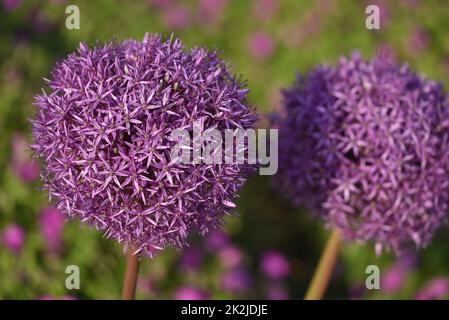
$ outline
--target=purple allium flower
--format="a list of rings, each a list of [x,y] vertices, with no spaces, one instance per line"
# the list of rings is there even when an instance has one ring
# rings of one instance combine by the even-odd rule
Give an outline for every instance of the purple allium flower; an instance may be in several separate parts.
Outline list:
[[[10,224],[3,230],[2,239],[1,239],[4,246],[17,255],[21,252],[23,246],[24,238],[24,233],[23,228],[16,224]]]
[[[279,251],[269,250],[264,253],[261,258],[261,269],[265,276],[273,280],[280,280],[284,278],[289,275],[290,271],[290,265],[287,259]]]
[[[242,258],[242,253],[240,249],[233,245],[227,245],[227,246],[223,248],[218,252],[218,256],[221,263],[225,268],[230,269],[235,268],[241,264],[243,257]]]
[[[274,47],[273,41],[270,35],[263,32],[256,32],[251,34],[248,40],[248,45],[250,53],[252,56],[258,59],[265,59],[269,57],[273,53]]]
[[[425,287],[418,292],[416,298],[418,300],[431,300],[442,299],[446,297],[449,293],[449,281],[447,278],[440,277],[430,280],[425,286]]]
[[[208,299],[208,295],[202,290],[190,286],[186,286],[177,289],[174,294],[174,299],[177,300],[206,300]]]
[[[246,101],[247,91],[230,73],[228,65],[214,53],[198,47],[185,52],[180,39],[163,41],[160,36],[151,36],[147,34],[142,42],[129,40],[117,44],[111,43],[92,49],[81,43],[78,53],[71,54],[54,68],[48,81],[51,91],[36,96],[37,113],[33,122],[34,149],[44,164],[42,175],[44,185],[60,210],[70,218],[78,218],[83,222],[105,231],[105,235],[150,256],[167,246],[181,247],[190,232],[197,230],[202,234],[219,226],[224,215],[231,211],[236,194],[253,168],[246,164],[179,164],[171,159],[169,150],[179,142],[170,137],[174,129],[192,130],[193,122],[201,122],[204,129],[213,127],[219,130],[242,128],[252,128],[257,117]]]
[[[179,263],[181,269],[184,270],[192,270],[194,271],[198,269],[201,265],[203,258],[202,252],[198,246],[191,246],[184,249]]]
[[[226,271],[221,277],[221,285],[224,290],[234,294],[239,294],[243,293],[248,290],[251,284],[251,279],[249,274],[246,270],[242,269],[233,269],[235,270]]]
[[[385,59],[375,58],[366,62],[357,53],[348,58],[342,58],[336,67],[318,67],[305,77],[299,77],[295,85],[284,92],[287,117],[281,121],[279,135],[279,161],[278,182],[281,190],[290,196],[296,205],[305,205],[316,215],[324,219],[327,225],[341,229],[346,239],[359,241],[374,240],[378,254],[385,247],[393,249],[397,254],[407,242],[414,241],[419,248],[428,244],[434,231],[441,226],[447,216],[449,173],[449,111],[446,97],[440,85],[410,71],[407,66],[398,66]]]
[[[40,229],[45,241],[47,249],[51,252],[56,253],[60,252],[62,245],[62,234],[64,222],[63,216],[59,210],[54,207],[51,206],[44,208],[40,214],[39,219]]]

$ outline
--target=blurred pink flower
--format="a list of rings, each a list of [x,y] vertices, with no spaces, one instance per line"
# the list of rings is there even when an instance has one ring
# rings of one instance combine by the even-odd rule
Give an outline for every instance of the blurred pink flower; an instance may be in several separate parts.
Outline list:
[[[208,251],[213,253],[221,249],[227,245],[230,241],[229,237],[227,234],[220,230],[216,229],[217,230],[213,230],[206,234],[205,239],[205,244],[206,248]]]
[[[266,21],[272,18],[277,11],[278,9],[278,5],[277,0],[257,0],[253,1],[252,13],[253,17],[257,19],[257,20]]]
[[[139,277],[137,281],[137,287],[140,292],[147,295],[154,294],[156,290],[154,289],[156,289],[152,279],[145,278],[143,277]]]
[[[274,49],[274,45],[271,36],[263,32],[256,32],[251,34],[248,41],[248,45],[250,53],[252,56],[258,59],[265,59],[269,57],[273,53]]]
[[[14,68],[7,68],[4,74],[5,79],[9,86],[11,84],[14,86],[19,85],[22,80],[22,76],[18,69]]]
[[[3,8],[7,11],[12,11],[18,8],[21,4],[21,0],[2,0]]]
[[[189,13],[188,10],[183,6],[179,5],[174,7],[169,7],[169,8],[163,11],[163,17],[165,24],[168,28],[175,29],[184,29],[189,25],[190,21]]]
[[[177,289],[174,294],[174,299],[177,300],[204,300],[208,299],[208,295],[202,290],[189,286],[185,286]]]
[[[27,182],[31,182],[35,180],[39,177],[39,166],[35,162],[31,160],[31,152],[30,152],[25,139],[21,134],[15,134],[12,139],[12,168],[15,173],[22,181]]]
[[[313,39],[317,34],[321,32],[330,14],[338,9],[337,2],[332,0],[319,0],[313,3],[315,4],[309,10],[305,12],[303,16],[291,24],[286,24],[287,28],[283,32],[282,38],[285,45],[291,47],[299,45],[309,39]]]
[[[163,9],[161,10],[167,9],[173,6],[175,1],[173,0],[149,0],[150,5],[151,5],[159,9]]]
[[[415,268],[417,258],[415,253],[411,252],[406,252],[400,257],[398,261],[393,264],[387,271],[382,274],[380,282],[381,286],[381,290],[385,293],[389,294],[393,294],[400,290],[404,284],[407,278],[409,272],[414,266]]]
[[[377,55],[385,59],[387,59],[391,61],[395,61],[397,57],[397,55],[395,51],[389,44],[381,43],[377,46]]]
[[[349,288],[348,292],[350,299],[357,299],[361,298],[364,294],[366,289],[366,286],[359,283],[354,283],[350,285]]]
[[[35,180],[39,177],[39,169],[38,165],[34,162],[30,161],[30,162],[18,165],[15,170],[16,170],[16,172],[19,176],[24,182],[31,182]]]
[[[411,33],[408,38],[408,42],[409,52],[413,55],[421,54],[425,51],[429,44],[429,36],[427,32],[424,28],[420,27],[415,27],[411,32]]]
[[[66,295],[59,297],[57,297],[49,295],[43,295],[38,297],[37,296],[36,300],[75,300],[79,299],[75,296],[70,295]]]
[[[264,253],[261,258],[261,269],[264,274],[269,278],[273,280],[280,280],[286,277],[290,274],[290,265],[288,261],[282,254],[277,251],[269,250]]]
[[[399,262],[390,267],[386,272],[382,274],[381,280],[381,284],[380,286],[383,293],[392,294],[398,291],[402,287],[405,282],[407,275],[408,270],[405,270],[403,266]]]
[[[267,288],[265,293],[268,300],[288,300],[289,298],[289,296],[287,292],[284,287],[278,284],[273,284],[275,285],[272,285]]]
[[[44,34],[50,32],[53,26],[51,22],[45,13],[37,8],[34,8],[29,11],[27,19],[30,23],[33,29],[33,31],[39,34]]]
[[[202,23],[207,24],[211,24],[216,22],[220,17],[226,5],[227,1],[228,0],[199,0],[198,7],[199,5],[199,19]]]
[[[400,290],[403,286],[411,269],[416,266],[417,260],[417,255],[413,252],[405,252],[387,271],[382,274],[380,282],[381,290],[385,293],[389,294],[393,294]]]
[[[55,207],[50,206],[43,209],[39,217],[40,229],[45,241],[48,250],[53,253],[60,253],[62,246],[62,233],[64,225],[64,219],[62,213]]]
[[[224,290],[234,294],[239,294],[244,292],[248,290],[250,286],[251,282],[250,276],[246,270],[240,269],[236,269],[229,271],[225,272],[221,277],[221,285]]]
[[[449,280],[443,277],[439,277],[431,280],[426,284],[424,288],[419,291],[416,296],[416,300],[432,300],[443,299],[448,295],[449,291]]]
[[[405,7],[409,9],[415,9],[417,8],[419,4],[419,0],[400,0],[400,4]]]
[[[242,261],[242,254],[240,249],[235,246],[231,245],[228,245],[220,250],[218,253],[218,256],[221,263],[225,268],[230,269],[239,266]]]
[[[199,247],[194,245],[189,247],[188,247],[183,250],[180,260],[180,268],[183,270],[189,270],[194,271],[199,269],[201,265],[202,261],[202,253]]]
[[[2,242],[4,246],[14,253],[14,254],[19,255],[22,249],[24,240],[24,233],[23,228],[16,224],[9,224],[4,230],[2,236]]]

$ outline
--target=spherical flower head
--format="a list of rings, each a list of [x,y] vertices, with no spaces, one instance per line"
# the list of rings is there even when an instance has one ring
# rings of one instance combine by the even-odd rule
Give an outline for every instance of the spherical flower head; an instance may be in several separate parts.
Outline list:
[[[252,129],[257,117],[246,101],[247,91],[243,84],[232,76],[228,65],[217,57],[216,53],[198,47],[185,51],[179,39],[162,40],[160,36],[151,36],[147,34],[143,41],[127,40],[121,43],[110,43],[90,49],[82,43],[77,53],[73,53],[54,67],[48,82],[51,90],[36,96],[37,113],[33,121],[34,150],[43,163],[42,177],[44,185],[59,210],[69,217],[105,231],[105,236],[113,238],[127,247],[132,246],[136,252],[150,255],[168,246],[182,247],[188,234],[197,230],[202,234],[219,226],[224,215],[233,209],[236,194],[253,168],[247,164],[232,164],[180,163],[171,158],[171,149],[180,142],[171,136],[174,130],[187,130],[190,134],[195,123],[200,123],[203,129],[215,128],[223,134],[226,129]]]
[[[279,164],[278,181],[281,189],[290,196],[295,204],[307,206],[314,214],[322,218],[328,226],[341,229],[346,239],[359,241],[374,240],[378,254],[384,248],[391,248],[397,253],[409,242],[414,242],[418,248],[428,244],[434,231],[444,222],[448,210],[449,158],[449,119],[447,99],[440,85],[410,71],[407,66],[399,66],[380,56],[366,62],[356,53],[348,58],[343,57],[335,67],[319,67],[313,70],[304,78],[299,77],[296,83],[284,93],[287,115],[279,125]]]
[[[2,235],[2,239],[3,245],[15,254],[19,255],[22,249],[25,235],[23,229],[19,225],[15,224],[9,224],[4,230]]]
[[[289,275],[290,271],[290,265],[288,261],[282,254],[278,252],[273,250],[269,250],[264,253],[261,258],[261,269],[264,274],[270,279],[275,280],[280,280],[284,278]]]

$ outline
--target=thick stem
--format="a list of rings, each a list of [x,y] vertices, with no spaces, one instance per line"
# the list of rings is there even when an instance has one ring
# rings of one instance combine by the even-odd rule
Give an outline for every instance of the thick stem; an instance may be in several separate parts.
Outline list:
[[[130,247],[127,251],[126,256],[126,268],[123,286],[122,297],[123,300],[134,300],[135,298],[136,286],[138,274],[139,266],[139,254],[133,254],[134,250]]]
[[[341,243],[341,235],[338,230],[334,229],[330,237],[322,254],[318,265],[313,276],[312,280],[306,293],[305,300],[320,300],[323,296],[327,287],[333,270],[335,265]]]

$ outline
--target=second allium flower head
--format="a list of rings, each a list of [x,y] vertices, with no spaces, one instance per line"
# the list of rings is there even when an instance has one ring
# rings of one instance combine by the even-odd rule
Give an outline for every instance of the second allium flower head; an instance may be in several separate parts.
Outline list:
[[[366,62],[357,53],[348,58],[342,58],[336,67],[317,67],[304,78],[299,77],[296,83],[284,93],[287,116],[279,122],[280,131],[279,146],[279,170],[278,181],[284,192],[290,195],[296,204],[306,205],[317,215],[325,220],[328,226],[341,229],[346,239],[359,241],[374,240],[378,252],[384,247],[392,249],[398,253],[407,242],[412,241],[419,247],[426,246],[434,232],[444,221],[447,216],[449,196],[449,105],[440,85],[411,72],[406,66],[399,66],[380,56]]]
[[[167,246],[182,246],[188,234],[194,229],[205,232],[217,226],[231,205],[251,168],[247,165],[174,164],[170,158],[170,149],[178,142],[171,140],[171,131],[175,129],[191,129],[195,121],[200,121],[205,129],[215,127],[219,130],[253,127],[256,116],[246,103],[247,89],[229,73],[229,67],[213,53],[199,47],[186,52],[179,40],[162,40],[160,36],[146,35],[143,42],[128,40],[118,44],[110,43],[90,50],[82,43],[77,53],[71,54],[55,67],[48,82],[52,91],[36,96],[37,111],[33,124],[34,149],[44,163],[43,176],[44,186],[61,210],[71,218],[78,218],[83,222],[105,231],[106,235],[147,255],[151,255]]]

